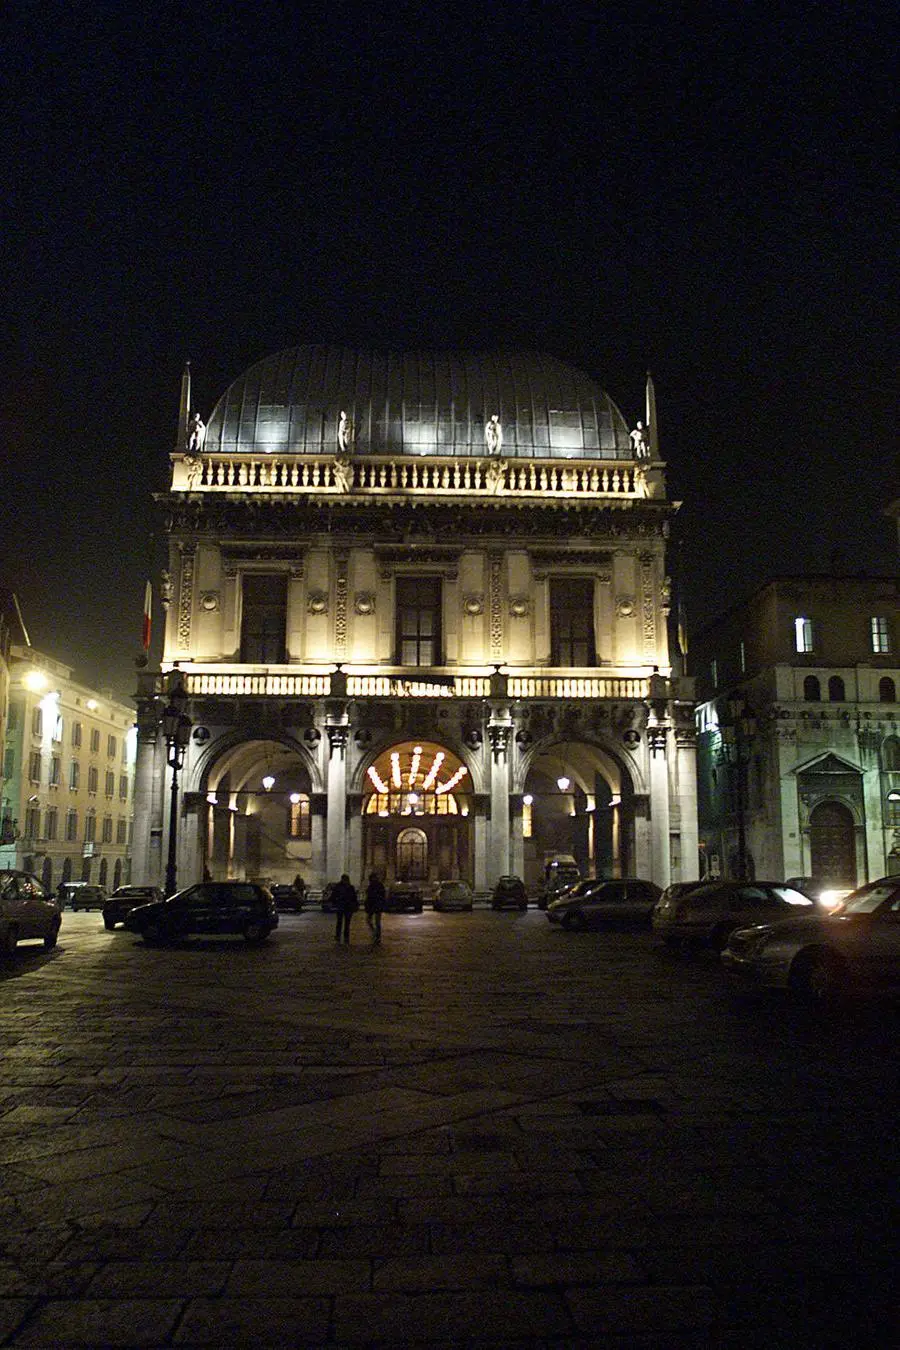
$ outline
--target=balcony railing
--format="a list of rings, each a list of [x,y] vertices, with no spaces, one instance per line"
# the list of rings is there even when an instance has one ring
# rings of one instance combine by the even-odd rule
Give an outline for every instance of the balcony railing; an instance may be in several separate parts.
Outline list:
[[[599,674],[591,670],[551,673],[541,669],[500,672],[500,687],[491,684],[498,679],[485,667],[456,672],[445,668],[416,671],[399,667],[347,667],[340,673],[287,667],[252,670],[241,666],[195,665],[181,668],[189,697],[279,697],[286,698],[344,696],[355,699],[456,698],[464,699],[498,697],[511,699],[610,700],[645,700],[649,693],[649,678],[634,674]]]
[[[177,492],[309,494],[327,497],[350,495],[392,497],[424,494],[441,498],[504,497],[510,495],[518,499],[573,498],[577,499],[622,498],[642,499],[651,495],[647,466],[630,461],[576,461],[413,457],[395,458],[361,456],[346,460],[334,457],[228,454],[203,454],[199,456],[173,455],[172,490]]]

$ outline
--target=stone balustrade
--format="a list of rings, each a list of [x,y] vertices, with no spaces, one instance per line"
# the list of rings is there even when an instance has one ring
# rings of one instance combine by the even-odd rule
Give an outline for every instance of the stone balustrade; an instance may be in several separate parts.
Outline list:
[[[310,494],[323,496],[358,495],[384,497],[426,494],[441,498],[466,497],[566,498],[570,499],[641,498],[657,494],[648,476],[657,470],[629,461],[492,460],[412,457],[396,458],[362,456],[346,461],[334,457],[222,454],[172,455],[172,490],[177,492]]]

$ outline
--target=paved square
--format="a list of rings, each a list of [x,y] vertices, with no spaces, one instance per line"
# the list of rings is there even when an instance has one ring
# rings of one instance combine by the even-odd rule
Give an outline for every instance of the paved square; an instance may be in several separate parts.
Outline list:
[[[730,996],[712,956],[671,957],[646,933],[561,934],[536,910],[525,915],[477,910],[471,914],[386,916],[384,945],[375,949],[358,921],[350,948],[335,947],[329,915],[283,916],[278,932],[260,949],[227,938],[153,950],[122,931],[106,932],[97,913],[66,914],[57,951],[26,944],[0,973],[0,1344],[18,1346],[394,1346],[882,1347],[898,1343],[897,1303],[896,1003],[866,1003],[823,1017],[779,1000],[749,1005]]]

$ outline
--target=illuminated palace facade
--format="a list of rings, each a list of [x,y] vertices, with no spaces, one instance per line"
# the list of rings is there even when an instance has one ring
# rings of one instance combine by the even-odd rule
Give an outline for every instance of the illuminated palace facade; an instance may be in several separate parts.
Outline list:
[[[306,345],[267,357],[228,387],[205,423],[192,409],[189,370],[185,371],[170,490],[159,497],[167,516],[169,564],[159,589],[167,616],[161,667],[140,672],[134,854],[135,880],[163,879],[172,815],[179,887],[203,876],[289,880],[299,873],[314,890],[347,871],[356,883],[376,868],[390,881],[461,877],[485,891],[503,874],[519,874],[533,890],[550,854],[573,853],[586,875],[639,875],[660,883],[696,876],[698,867],[694,714],[691,684],[673,673],[667,641],[666,533],[676,505],[668,501],[651,382],[642,419],[632,430],[608,395],[579,370],[536,352],[387,354]],[[174,816],[161,712],[174,685],[183,690],[186,746]]]

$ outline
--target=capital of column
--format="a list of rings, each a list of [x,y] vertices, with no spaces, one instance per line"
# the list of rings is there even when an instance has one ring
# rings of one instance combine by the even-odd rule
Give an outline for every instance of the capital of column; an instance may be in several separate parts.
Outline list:
[[[666,751],[668,733],[669,727],[665,724],[655,724],[647,728],[648,743],[652,756],[665,755]]]
[[[339,751],[343,754],[345,751],[349,740],[350,730],[349,724],[340,724],[336,725],[328,725],[326,729],[329,741],[330,753],[333,754]]]

